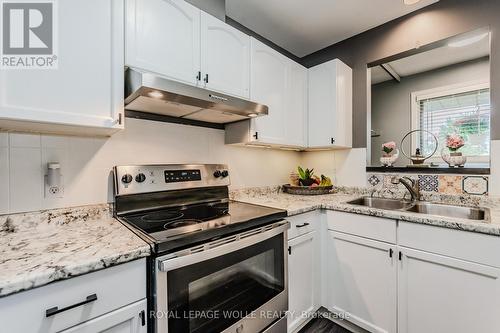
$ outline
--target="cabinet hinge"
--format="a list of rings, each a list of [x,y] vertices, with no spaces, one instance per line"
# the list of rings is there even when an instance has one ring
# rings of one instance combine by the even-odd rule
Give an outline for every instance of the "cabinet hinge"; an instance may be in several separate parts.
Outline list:
[[[118,116],[118,120],[117,121],[119,125],[122,125],[122,113],[119,113]]]

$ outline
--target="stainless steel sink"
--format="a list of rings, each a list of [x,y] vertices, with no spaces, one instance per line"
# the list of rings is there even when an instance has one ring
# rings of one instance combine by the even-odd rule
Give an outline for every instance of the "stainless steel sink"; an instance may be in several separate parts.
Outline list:
[[[487,219],[488,213],[487,209],[447,205],[429,203],[427,202],[418,202],[411,207],[406,209],[406,211],[424,214],[434,215],[448,217],[482,221]]]
[[[365,206],[367,207],[380,209],[391,210],[400,210],[405,208],[409,208],[412,204],[411,202],[407,201],[400,200],[394,199],[389,199],[370,197],[362,197],[357,199],[347,202],[348,204]]]
[[[480,221],[485,221],[489,220],[489,210],[484,208],[465,207],[432,203],[428,202],[418,201],[413,203],[408,201],[394,199],[390,199],[367,197],[363,197],[347,202],[348,204],[357,205],[373,208],[386,210],[403,211],[431,215]]]

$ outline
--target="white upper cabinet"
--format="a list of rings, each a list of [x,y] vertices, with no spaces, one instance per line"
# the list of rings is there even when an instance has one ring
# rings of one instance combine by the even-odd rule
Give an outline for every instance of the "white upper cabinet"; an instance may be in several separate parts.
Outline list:
[[[306,68],[290,60],[290,70],[287,94],[286,97],[287,105],[285,121],[285,130],[286,144],[289,145],[299,147],[307,147],[307,112],[308,90],[308,74]]]
[[[252,139],[260,143],[273,144],[286,144],[286,114],[288,83],[290,75],[289,65],[290,60],[283,55],[253,38],[251,38],[251,99],[259,103],[266,104],[269,108],[269,115],[250,120],[252,123],[251,135]]]
[[[200,70],[200,10],[183,0],[126,0],[126,56],[125,61],[128,66],[135,67],[157,73],[175,80],[194,85],[198,83],[201,76]]]
[[[209,89],[245,98],[250,98],[249,88],[250,82],[250,37],[216,18],[203,12],[201,14],[201,64],[202,78],[204,86]]]
[[[337,59],[316,66],[309,69],[309,101],[308,148],[326,148],[331,147],[348,148],[352,147],[352,69]]]
[[[123,20],[124,10],[123,1],[115,0],[76,0],[72,1],[59,1],[56,9],[57,25],[55,36],[58,46],[56,50],[58,65],[56,69],[0,69],[0,128],[59,133],[92,135],[93,134],[107,135],[123,128],[123,47],[124,43],[123,30]]]

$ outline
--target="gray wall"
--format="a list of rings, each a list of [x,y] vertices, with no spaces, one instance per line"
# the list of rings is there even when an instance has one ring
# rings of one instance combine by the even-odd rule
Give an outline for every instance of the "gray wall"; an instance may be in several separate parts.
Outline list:
[[[367,81],[367,64],[399,54],[415,53],[416,46],[424,46],[455,35],[489,26],[491,33],[491,66],[490,70],[491,84],[492,120],[492,139],[500,139],[500,84],[500,0],[442,0],[437,3],[331,46],[307,56],[302,59],[302,63],[308,67],[316,65],[335,58],[339,58],[353,68],[353,147],[367,147],[367,114],[368,110]]]
[[[371,128],[380,131],[381,136],[372,138],[371,147],[371,165],[376,166],[380,165],[381,147],[382,143],[390,141],[395,141],[398,145],[405,134],[410,130],[411,122],[411,105],[410,96],[412,92],[424,90],[470,81],[489,78],[489,62],[488,57],[476,60],[454,65],[423,73],[402,78],[400,83],[393,80],[377,84],[372,86],[371,97],[372,104],[371,111]],[[406,166],[407,160],[400,158],[397,164],[399,166]],[[409,153],[409,144],[404,150]]]

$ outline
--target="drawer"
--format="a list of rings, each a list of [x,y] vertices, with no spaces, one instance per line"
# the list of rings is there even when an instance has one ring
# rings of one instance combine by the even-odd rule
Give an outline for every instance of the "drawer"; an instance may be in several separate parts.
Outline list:
[[[320,217],[319,213],[316,211],[312,211],[314,212],[310,212],[292,216],[286,218],[290,223],[290,227],[288,230],[288,240],[299,236],[315,230],[317,224]]]
[[[112,311],[124,306],[146,298],[146,263],[144,259],[134,261],[58,282],[30,290],[11,295],[0,299],[0,321],[2,325],[1,331],[6,333],[29,332],[57,332]],[[46,310],[56,307],[63,309],[87,300],[90,295],[95,295],[97,299],[89,298],[89,302],[47,317]]]
[[[397,221],[395,220],[369,216],[358,214],[333,211],[327,211],[327,221],[328,229],[367,238],[394,244],[396,243],[396,231]]]
[[[399,245],[410,248],[424,251],[473,262],[496,267],[500,267],[500,237],[496,236],[464,231],[409,222],[405,222],[399,221],[398,234]]]

